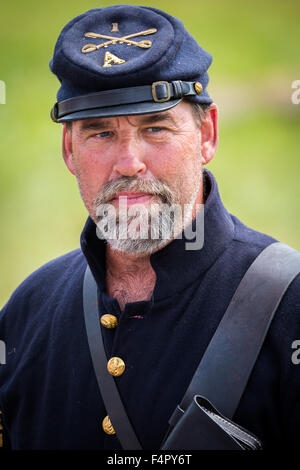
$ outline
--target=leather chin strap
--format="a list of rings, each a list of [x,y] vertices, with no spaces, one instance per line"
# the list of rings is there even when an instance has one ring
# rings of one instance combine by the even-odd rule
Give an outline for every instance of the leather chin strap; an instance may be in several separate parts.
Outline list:
[[[175,410],[169,421],[170,427],[168,434],[172,430],[194,399],[195,395],[200,395],[211,402],[216,409],[228,418],[233,417],[242,396],[272,320],[280,302],[288,287],[300,271],[300,253],[286,245],[282,243],[276,242],[264,249],[254,261],[242,279],[212,339],[207,348],[187,390],[180,405]],[[95,372],[100,390],[105,406],[123,449],[134,450],[142,449],[126,413],[113,377],[109,374],[106,368],[107,360],[104,348],[97,305],[97,287],[89,268],[87,267],[84,280],[83,295],[85,320],[89,344]]]
[[[166,81],[155,82],[151,85],[133,87],[103,91],[75,97],[56,103],[51,110],[51,119],[55,122],[67,115],[77,112],[92,109],[97,109],[101,108],[146,102],[151,102],[161,103],[189,96],[193,96],[202,93],[202,85],[198,82],[186,82],[178,80],[170,83]]]

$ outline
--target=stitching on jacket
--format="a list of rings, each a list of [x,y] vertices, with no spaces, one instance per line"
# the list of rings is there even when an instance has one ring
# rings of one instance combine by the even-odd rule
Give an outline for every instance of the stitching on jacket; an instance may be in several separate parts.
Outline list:
[[[259,446],[261,445],[259,441],[256,438],[242,430],[241,429],[230,422],[226,421],[225,419],[221,417],[209,410],[204,407],[201,408],[203,408],[205,412],[214,416],[218,419],[224,422],[228,425],[237,430],[238,430],[239,433],[244,434],[247,438],[251,438],[252,439],[257,443],[259,444]],[[252,444],[251,440],[246,440],[247,443],[248,441],[251,445]]]

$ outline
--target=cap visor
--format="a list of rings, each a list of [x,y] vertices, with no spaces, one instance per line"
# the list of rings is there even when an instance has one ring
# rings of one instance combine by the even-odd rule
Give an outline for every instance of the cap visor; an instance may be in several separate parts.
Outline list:
[[[179,99],[166,101],[167,102],[144,102],[132,104],[128,104],[108,107],[102,108],[88,109],[68,114],[58,119],[57,122],[63,123],[62,122],[95,118],[110,117],[126,115],[136,115],[153,113],[162,112],[172,108],[181,102],[182,98]]]

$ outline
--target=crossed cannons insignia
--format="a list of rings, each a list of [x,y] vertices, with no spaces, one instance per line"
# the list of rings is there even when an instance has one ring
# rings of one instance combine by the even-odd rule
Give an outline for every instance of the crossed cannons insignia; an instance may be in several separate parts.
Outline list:
[[[157,28],[153,28],[146,30],[142,31],[121,37],[114,37],[92,32],[88,32],[84,34],[85,37],[106,39],[107,41],[97,45],[93,44],[87,44],[82,48],[81,53],[89,53],[102,48],[106,48],[110,45],[121,44],[125,44],[128,46],[132,45],[138,47],[147,49],[152,46],[152,42],[149,40],[134,41],[132,38],[153,34],[157,32]],[[122,59],[107,51],[105,54],[103,67],[111,67],[113,63],[117,65],[126,62],[126,61]],[[118,24],[113,22],[113,28],[111,32],[118,32]]]

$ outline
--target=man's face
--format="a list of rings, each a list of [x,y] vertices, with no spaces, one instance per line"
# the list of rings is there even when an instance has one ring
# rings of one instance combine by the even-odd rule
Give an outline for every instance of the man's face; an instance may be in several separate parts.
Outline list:
[[[193,208],[196,202],[201,203],[202,185],[201,173],[203,160],[201,149],[201,126],[196,122],[190,103],[183,102],[168,111],[154,114],[91,119],[72,122],[72,132],[66,132],[64,136],[64,155],[68,167],[76,176],[83,201],[95,223],[99,222],[99,206],[104,203],[113,205],[119,214],[122,204],[131,210],[136,206],[149,210],[163,204],[178,204],[184,212],[184,204],[190,204]],[[122,249],[119,245],[113,248]],[[157,242],[152,247],[158,246]]]

